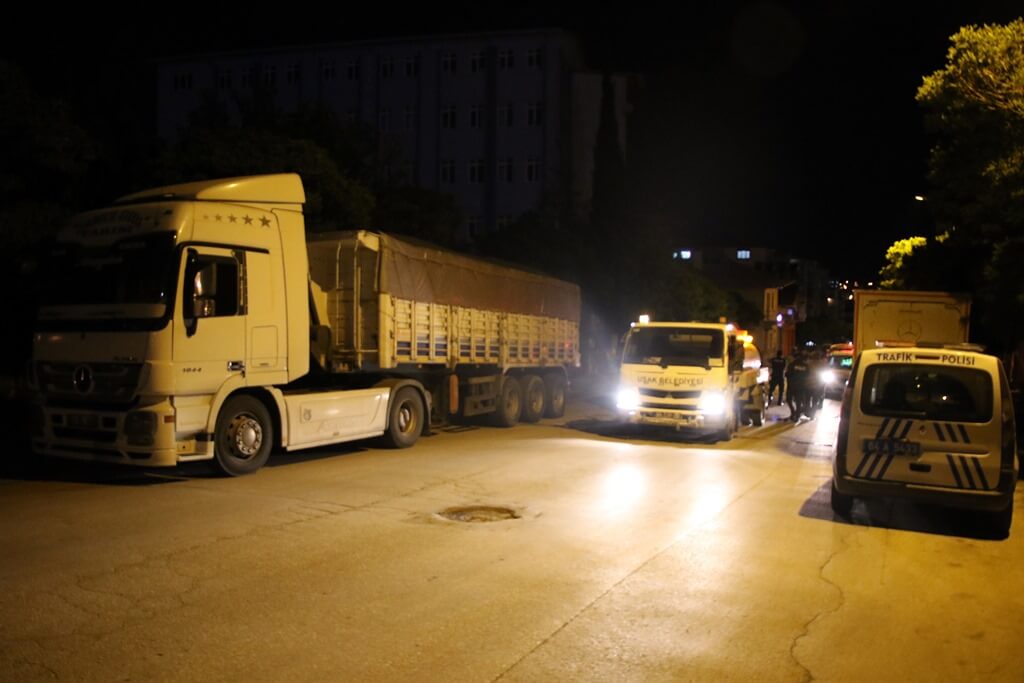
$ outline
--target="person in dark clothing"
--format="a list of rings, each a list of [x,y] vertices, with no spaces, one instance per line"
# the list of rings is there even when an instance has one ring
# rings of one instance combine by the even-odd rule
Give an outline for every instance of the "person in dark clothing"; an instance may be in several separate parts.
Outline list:
[[[791,420],[796,421],[804,414],[809,414],[808,401],[808,387],[810,368],[803,354],[798,351],[789,365],[786,375],[788,388],[787,399],[791,413]]]
[[[769,391],[768,404],[771,405],[774,399],[776,386],[779,391],[777,405],[782,405],[783,401],[786,396],[785,391],[785,377],[787,365],[787,361],[782,355],[781,350],[778,350],[775,357],[770,362],[770,387]]]

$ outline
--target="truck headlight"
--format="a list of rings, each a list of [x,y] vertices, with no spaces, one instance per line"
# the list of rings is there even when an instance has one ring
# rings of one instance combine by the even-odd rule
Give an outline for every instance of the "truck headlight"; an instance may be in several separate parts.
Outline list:
[[[710,415],[720,415],[725,413],[726,403],[726,398],[723,392],[715,391],[704,391],[701,396],[698,405],[699,410],[704,413]]]
[[[818,372],[819,381],[824,384],[834,384],[836,381],[836,376],[834,371],[830,369],[825,369]]]
[[[634,410],[640,407],[640,395],[638,389],[634,387],[621,387],[617,393],[616,402],[617,407],[621,410]]]

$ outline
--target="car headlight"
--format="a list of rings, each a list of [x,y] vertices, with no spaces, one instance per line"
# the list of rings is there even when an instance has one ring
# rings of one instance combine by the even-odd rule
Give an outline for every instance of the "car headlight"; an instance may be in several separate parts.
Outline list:
[[[621,410],[634,410],[640,407],[640,395],[638,389],[634,387],[621,387],[617,393],[616,402],[617,407]]]
[[[825,384],[834,384],[836,381],[836,376],[834,371],[829,369],[825,369],[820,371],[818,376],[820,381]]]
[[[709,415],[719,415],[725,413],[726,403],[726,398],[723,392],[716,391],[705,391],[702,394],[698,404],[700,411]]]

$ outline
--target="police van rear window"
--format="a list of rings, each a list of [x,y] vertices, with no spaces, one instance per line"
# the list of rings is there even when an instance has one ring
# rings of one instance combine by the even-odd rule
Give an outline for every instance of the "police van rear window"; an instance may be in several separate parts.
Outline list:
[[[883,363],[871,365],[865,370],[861,398],[861,412],[874,416],[899,416],[959,422],[988,422],[992,414],[992,382],[989,374],[978,369],[935,365]]]

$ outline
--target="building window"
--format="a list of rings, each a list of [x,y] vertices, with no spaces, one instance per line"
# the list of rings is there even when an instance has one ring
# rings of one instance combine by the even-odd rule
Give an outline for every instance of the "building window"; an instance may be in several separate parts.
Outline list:
[[[268,66],[264,67],[263,74],[263,81],[264,85],[272,86],[276,83],[276,79],[277,71],[275,66]]]
[[[482,71],[485,67],[485,56],[483,52],[475,52],[470,57],[470,72],[475,73]]]
[[[470,183],[479,184],[484,182],[484,172],[485,166],[482,160],[469,161],[468,168],[468,180]]]
[[[540,178],[540,164],[538,158],[533,157],[526,160],[526,180],[529,182],[537,182]]]
[[[325,62],[321,64],[321,79],[326,82],[334,81],[336,77],[336,70],[334,62]]]
[[[542,125],[543,111],[543,103],[530,103],[527,108],[527,126],[538,126]]]
[[[504,49],[499,51],[498,56],[498,63],[499,69],[506,70],[512,69],[514,65],[514,57],[512,49]]]
[[[469,216],[467,219],[467,228],[471,238],[477,236],[479,232],[481,223],[481,218],[478,216]]]
[[[497,218],[496,225],[498,229],[502,229],[506,228],[512,224],[512,217],[509,215],[502,215]]]
[[[540,49],[532,49],[527,51],[527,66],[531,68],[540,68],[543,64],[542,53]]]
[[[379,117],[379,128],[382,132],[386,132],[390,130],[390,108],[384,107],[380,110]]]
[[[413,174],[414,168],[412,162],[404,162],[400,165],[399,172],[399,180],[410,185],[413,179]]]
[[[255,83],[256,73],[255,67],[248,67],[242,71],[240,79],[242,80],[240,84],[242,88],[249,88]]]
[[[454,53],[444,53],[441,58],[442,73],[452,74],[456,74],[456,58]]]
[[[748,250],[737,250],[736,255],[737,260],[749,260],[751,257],[751,252]]]
[[[447,106],[442,108],[441,117],[441,127],[445,129],[456,129],[456,106]]]
[[[288,84],[297,84],[301,82],[301,68],[299,64],[291,64],[287,66],[286,73],[286,80]]]
[[[415,111],[414,107],[410,106],[405,106],[403,114],[404,126],[406,130],[412,130],[414,126],[415,120]]]
[[[482,120],[482,107],[475,105],[470,107],[469,114],[469,122],[470,128],[479,128],[483,125]]]
[[[513,106],[506,104],[497,106],[497,122],[498,126],[508,128],[512,127],[513,121]]]
[[[440,169],[440,178],[442,183],[451,184],[455,182],[455,161],[447,160],[441,162]]]
[[[419,74],[419,69],[418,67],[419,63],[417,58],[410,58],[405,61],[405,77],[417,77]]]
[[[191,73],[180,73],[173,76],[173,86],[174,90],[191,90],[192,88],[193,81]]]
[[[498,180],[507,183],[513,182],[514,176],[514,168],[512,158],[498,160],[497,166],[497,174]]]
[[[357,61],[351,61],[346,64],[346,76],[347,80],[352,81],[357,81],[359,78],[359,65]]]
[[[345,117],[348,122],[353,123],[357,121],[357,111],[353,108],[347,108],[345,112]]]
[[[691,250],[682,250],[673,253],[674,258],[685,260],[689,260],[692,258],[692,254]]]
[[[232,74],[230,70],[224,69],[218,72],[217,84],[220,89],[230,89],[232,86]]]
[[[388,57],[382,59],[380,66],[381,78],[393,78],[395,67],[393,58]]]

